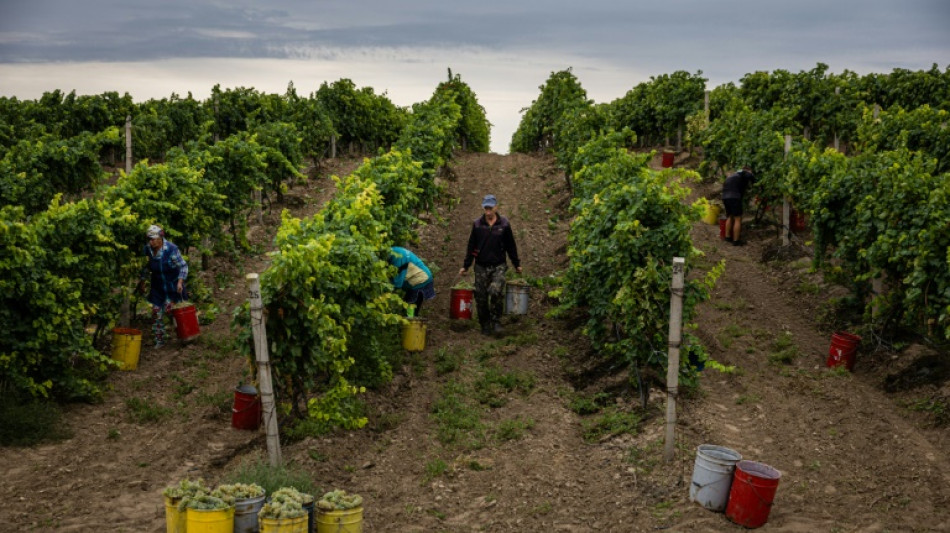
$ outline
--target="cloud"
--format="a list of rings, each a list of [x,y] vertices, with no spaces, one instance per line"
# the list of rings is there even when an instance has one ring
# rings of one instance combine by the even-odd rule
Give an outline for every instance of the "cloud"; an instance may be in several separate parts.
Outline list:
[[[138,99],[194,91],[197,97],[218,82],[224,87],[249,86],[268,92],[281,92],[292,79],[301,93],[316,89],[319,83],[346,77],[380,92],[390,91],[402,106],[428,97],[449,66],[474,88],[495,126],[492,149],[504,149],[520,117],[517,112],[532,101],[551,72],[572,67],[590,97],[599,102],[612,100],[651,76],[682,70],[702,73],[711,88],[758,70],[809,70],[822,61],[833,71],[888,72],[894,68],[927,69],[936,61],[943,68],[950,59],[950,3],[943,0],[800,0],[782,3],[756,0],[666,0],[662,2],[622,2],[614,0],[485,0],[469,3],[428,0],[268,0],[83,0],[0,0],[0,94],[32,98],[54,88],[90,93],[112,90],[129,91]]]

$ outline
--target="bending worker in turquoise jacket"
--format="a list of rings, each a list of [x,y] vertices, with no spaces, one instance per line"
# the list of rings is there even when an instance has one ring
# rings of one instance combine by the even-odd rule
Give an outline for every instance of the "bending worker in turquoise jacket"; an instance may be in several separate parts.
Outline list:
[[[435,293],[432,273],[420,258],[405,248],[399,247],[391,247],[390,263],[397,268],[397,274],[393,281],[394,288],[404,291],[403,300],[410,304],[414,304],[417,313],[421,308],[423,301],[435,298]]]

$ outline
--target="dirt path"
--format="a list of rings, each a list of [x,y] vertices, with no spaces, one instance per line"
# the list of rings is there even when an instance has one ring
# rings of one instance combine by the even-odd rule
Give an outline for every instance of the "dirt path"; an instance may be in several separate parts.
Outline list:
[[[881,378],[897,366],[886,357],[860,362],[854,375],[839,375],[822,368],[830,334],[815,324],[825,287],[804,269],[759,261],[774,236],[767,231],[749,233],[749,247],[725,247],[713,226],[696,225],[695,245],[707,253],[705,267],[724,257],[728,265],[712,300],[702,306],[697,331],[716,359],[739,369],[731,375],[705,370],[700,394],[680,402],[676,461],[662,464],[664,399],[657,392],[638,434],[584,441],[584,430],[595,417],[575,414],[571,402],[605,390],[624,392],[615,407],[629,411],[637,401],[622,371],[601,368],[574,325],[544,316],[553,303],[534,288],[528,315],[507,317],[502,338],[484,338],[473,324],[447,319],[450,292],[462,259],[470,222],[480,214],[479,199],[488,192],[499,197],[501,212],[511,220],[527,276],[545,277],[566,266],[567,193],[562,175],[548,158],[480,154],[459,156],[454,179],[445,182],[450,201],[421,230],[417,251],[436,271],[438,297],[422,311],[428,322],[427,348],[410,357],[388,387],[365,395],[370,424],[365,430],[308,439],[284,447],[284,457],[309,471],[322,489],[342,488],[365,496],[365,531],[678,531],[739,531],[739,527],[687,500],[695,447],[704,442],[729,446],[784,473],[766,531],[947,531],[950,523],[950,441],[947,429],[927,429],[924,416],[906,409],[880,388]],[[184,476],[203,476],[212,483],[239,461],[264,453],[260,435],[229,429],[231,392],[244,373],[245,362],[225,348],[230,316],[221,315],[196,344],[159,353],[145,352],[139,372],[114,374],[113,390],[100,405],[71,407],[67,419],[76,436],[65,442],[28,449],[1,449],[0,522],[20,531],[165,531],[160,490]],[[225,310],[234,307],[244,295],[240,273],[266,265],[262,256],[238,265],[222,265],[209,274]],[[448,443],[435,414],[454,400],[475,420],[455,443]],[[152,422],[132,418],[129,397],[169,409]],[[318,182],[298,208],[294,212],[313,212],[328,192],[326,182]],[[768,362],[786,331],[794,348],[790,364]],[[266,244],[280,217],[275,211],[255,238]],[[509,391],[488,378],[508,377],[516,383]]]

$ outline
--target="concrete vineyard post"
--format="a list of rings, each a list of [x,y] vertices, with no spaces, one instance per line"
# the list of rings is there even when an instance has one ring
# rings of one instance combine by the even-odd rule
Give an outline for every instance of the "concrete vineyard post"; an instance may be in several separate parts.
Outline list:
[[[258,374],[269,461],[271,466],[277,466],[282,463],[275,401],[271,376],[262,301],[261,296],[259,274],[251,273],[246,276],[249,293],[250,314],[254,340],[255,351],[258,368]]]
[[[710,91],[706,90],[704,94],[704,115],[706,124],[708,125],[710,113]]]
[[[131,115],[127,115],[125,130],[125,142],[126,146],[125,165],[125,170],[127,175],[131,173],[132,167],[132,122]]]
[[[787,247],[790,243],[790,204],[788,196],[785,196],[783,200],[782,225],[782,245]],[[786,159],[791,150],[791,135],[785,135],[785,143],[784,150]]]
[[[682,334],[682,301],[684,290],[685,259],[681,257],[674,257],[672,266],[673,274],[671,285],[670,318],[668,345],[667,399],[666,420],[666,430],[664,454],[664,460],[668,463],[673,460],[674,452],[676,412],[676,400],[678,393],[678,382],[681,338]]]
[[[838,133],[835,127],[834,136],[834,147],[835,151],[840,151],[840,146]],[[836,102],[840,97],[840,87],[835,87],[835,94]]]

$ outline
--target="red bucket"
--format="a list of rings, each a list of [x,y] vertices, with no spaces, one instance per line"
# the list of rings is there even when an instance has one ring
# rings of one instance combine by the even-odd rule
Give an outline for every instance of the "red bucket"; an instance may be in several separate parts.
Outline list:
[[[246,385],[235,388],[234,402],[232,408],[232,427],[245,430],[257,430],[260,426],[262,415],[261,401],[257,391],[253,386]]]
[[[198,336],[200,332],[196,312],[195,306],[191,304],[186,304],[178,307],[174,307],[171,312],[175,321],[176,329],[177,338],[184,341],[190,340]]]
[[[726,517],[735,523],[748,528],[758,528],[767,522],[781,475],[779,471],[765,464],[746,460],[737,462],[725,512]]]
[[[675,152],[666,150],[662,154],[662,168],[671,168],[674,163],[674,158]]]
[[[472,304],[474,296],[474,291],[467,289],[457,289],[453,288],[451,291],[450,318],[455,319],[472,319],[473,315],[472,310]]]
[[[722,218],[720,219],[719,220],[719,235],[720,239],[725,239],[726,235],[726,225],[727,219],[723,218]]]
[[[830,368],[840,366],[845,366],[847,370],[852,371],[855,363],[857,349],[861,341],[861,337],[847,332],[839,331],[832,335],[826,366]]]

